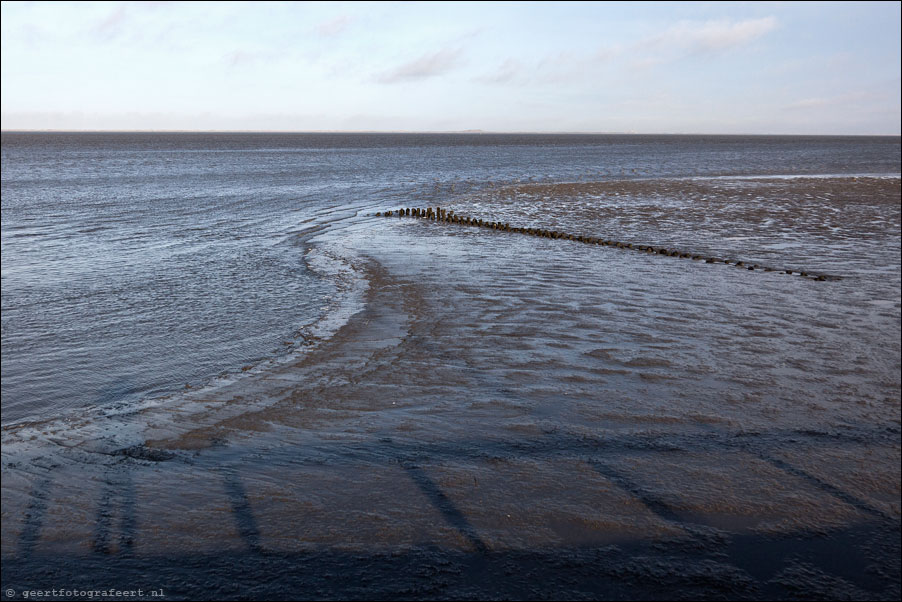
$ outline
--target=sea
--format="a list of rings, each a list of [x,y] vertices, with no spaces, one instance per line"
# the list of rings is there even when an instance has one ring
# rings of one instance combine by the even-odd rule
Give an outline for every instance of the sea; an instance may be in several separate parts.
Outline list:
[[[806,260],[855,284],[862,312],[881,306],[899,317],[899,207],[845,188],[837,198],[817,187],[830,179],[857,182],[885,181],[897,190],[901,163],[898,137],[797,137],[438,134],[2,133],[2,424],[48,419],[92,407],[123,406],[210,383],[250,365],[292,354],[303,343],[302,332],[340,305],[335,281],[308,263],[319,239],[338,240],[353,253],[378,253],[358,226],[379,210],[443,205],[486,219],[497,216],[526,227],[568,226],[571,230],[662,244],[680,241],[686,249],[773,255],[775,261],[805,269]],[[569,195],[554,198],[555,186],[583,183],[589,192],[576,204]],[[516,192],[530,182],[538,194]],[[506,187],[505,199],[496,199],[496,191]],[[554,246],[536,253],[556,253]]]
[[[2,132],[2,293],[3,587],[15,593],[61,585],[83,598],[101,586],[164,592],[167,599],[304,598],[331,599],[658,599],[676,596],[698,599],[899,599],[902,354],[902,152],[899,137],[652,135]]]

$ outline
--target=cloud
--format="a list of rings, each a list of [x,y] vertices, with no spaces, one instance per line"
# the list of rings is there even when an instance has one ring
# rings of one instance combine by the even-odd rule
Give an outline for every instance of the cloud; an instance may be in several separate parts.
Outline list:
[[[640,40],[631,46],[630,53],[633,57],[631,67],[639,70],[676,61],[690,56],[713,55],[746,45],[775,29],[779,24],[773,16],[736,21],[728,19],[717,19],[705,21],[680,21],[657,34]]]
[[[425,54],[414,60],[403,64],[392,70],[383,73],[376,79],[381,83],[389,84],[420,80],[442,75],[452,70],[459,65],[462,53],[461,49],[452,49],[446,48],[433,53]]]
[[[104,40],[112,40],[126,34],[133,36],[147,33],[141,27],[137,27],[136,23],[141,21],[142,16],[165,9],[173,8],[171,2],[155,1],[144,1],[142,2],[132,2],[120,3],[102,19],[95,23],[92,29],[94,35]]]
[[[477,82],[483,83],[498,84],[506,83],[522,78],[523,66],[520,61],[512,58],[507,58],[494,72],[474,78]]]
[[[654,35],[623,44],[597,47],[592,53],[562,52],[548,55],[528,66],[509,58],[493,72],[474,79],[480,83],[501,84],[532,82],[557,84],[583,80],[597,75],[600,69],[616,66],[626,60],[621,66],[635,70],[642,70],[695,55],[714,54],[745,45],[767,34],[779,25],[774,17],[741,20],[719,19],[704,21],[680,21]]]
[[[323,37],[334,37],[339,35],[346,30],[351,23],[356,19],[349,15],[341,15],[333,19],[320,23],[316,28],[316,32]]]
[[[852,106],[859,108],[875,103],[881,106],[888,106],[888,99],[886,95],[874,90],[860,91],[850,92],[839,95],[824,97],[816,97],[804,98],[790,103],[784,106],[783,110],[789,111],[808,110],[816,109],[825,107]]]
[[[253,63],[263,58],[262,53],[243,50],[238,49],[227,53],[223,58],[224,62],[231,67],[237,67],[243,64]]]
[[[768,33],[777,27],[777,20],[771,16],[762,18],[737,21],[726,19],[709,20],[704,22],[690,21],[681,21],[670,27],[660,34],[646,39],[639,45],[651,48],[681,49],[693,53],[712,53],[744,45]]]
[[[120,34],[128,19],[127,5],[119,5],[106,17],[102,20],[94,27],[94,31],[101,37],[107,39],[111,39]]]
[[[600,70],[611,64],[624,50],[619,45],[608,48],[602,48],[590,53],[559,52],[528,61],[516,58],[508,57],[494,70],[473,78],[473,82],[496,85],[562,84],[583,81],[588,77],[596,76]]]
[[[824,98],[807,98],[789,104],[784,107],[784,110],[805,110],[825,106],[831,104],[831,100]]]

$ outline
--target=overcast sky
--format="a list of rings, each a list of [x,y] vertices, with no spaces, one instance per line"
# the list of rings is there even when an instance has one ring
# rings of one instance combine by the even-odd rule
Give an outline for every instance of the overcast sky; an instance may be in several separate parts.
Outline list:
[[[900,134],[900,3],[711,3],[311,3],[126,2],[78,3],[2,2],[2,129],[203,130],[358,130],[697,133],[824,134]]]

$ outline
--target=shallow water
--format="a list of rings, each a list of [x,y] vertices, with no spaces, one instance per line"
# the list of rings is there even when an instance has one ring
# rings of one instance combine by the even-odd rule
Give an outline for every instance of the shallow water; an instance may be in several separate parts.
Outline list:
[[[900,492],[900,192],[898,139],[808,139],[488,138],[371,138],[350,150],[346,138],[312,154],[354,155],[380,188],[323,186],[324,206],[294,217],[324,227],[304,236],[302,272],[333,292],[322,313],[311,312],[292,348],[194,390],[156,398],[15,422],[3,429],[3,586],[39,587],[35,573],[86,588],[104,578],[168,588],[172,598],[248,595],[411,598],[562,597],[898,598]],[[376,210],[438,205],[462,215],[772,265],[772,272],[411,218],[374,217]],[[827,282],[780,273],[787,268],[831,275]],[[4,337],[4,409],[7,402],[7,343]]]

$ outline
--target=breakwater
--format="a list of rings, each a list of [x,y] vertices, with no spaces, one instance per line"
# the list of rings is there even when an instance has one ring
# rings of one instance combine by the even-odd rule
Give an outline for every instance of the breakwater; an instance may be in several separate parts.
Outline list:
[[[440,207],[414,208],[409,207],[375,213],[379,217],[407,217],[454,225],[483,228],[500,232],[520,234],[550,239],[602,246],[672,258],[687,259],[708,264],[725,264],[751,271],[775,272],[788,275],[793,275],[816,281],[839,280],[838,276],[811,273],[807,271],[782,268],[745,261],[740,259],[711,256],[652,244],[625,242],[610,238],[581,234],[576,234],[530,226],[525,227],[513,226],[509,223],[486,220],[470,216],[458,215],[452,210],[447,210]]]

